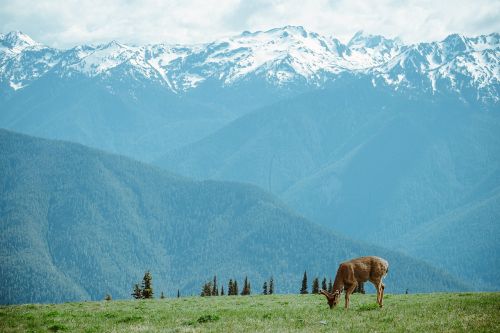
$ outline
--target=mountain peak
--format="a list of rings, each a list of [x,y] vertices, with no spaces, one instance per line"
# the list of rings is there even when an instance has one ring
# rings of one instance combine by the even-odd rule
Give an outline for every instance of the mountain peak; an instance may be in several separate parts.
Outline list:
[[[127,48],[129,47],[121,43],[116,40],[115,40],[110,41],[110,42],[98,45],[98,48],[103,49],[116,48],[118,49],[123,48]]]
[[[349,47],[357,47],[374,48],[380,45],[383,45],[387,47],[391,47],[401,42],[397,39],[388,39],[381,35],[373,35],[365,33],[362,29],[361,31],[356,32],[347,45]]]
[[[303,37],[307,37],[308,33],[304,28],[305,27],[299,26],[288,25],[283,27],[271,29],[265,32],[268,33],[280,33],[284,35],[284,36],[293,35],[299,35]]]
[[[349,42],[357,40],[362,38],[366,36],[370,36],[371,35],[367,34],[362,30],[358,30],[353,36]]]
[[[35,42],[32,38],[20,31],[12,31],[8,33],[0,35],[0,41],[2,45],[10,49],[16,49],[21,50],[27,47],[39,45],[39,43]]]
[[[457,33],[448,36],[444,39],[443,43],[454,52],[459,52],[466,51],[470,48],[469,47],[467,39],[463,36]]]
[[[300,26],[287,25],[282,27],[275,28],[263,31],[249,31],[247,30],[242,32],[239,36],[242,37],[250,37],[260,35],[262,34],[267,35],[279,35],[282,37],[287,37],[291,35],[294,36],[298,36],[307,37],[308,35],[312,35],[315,33],[308,33],[304,27]]]

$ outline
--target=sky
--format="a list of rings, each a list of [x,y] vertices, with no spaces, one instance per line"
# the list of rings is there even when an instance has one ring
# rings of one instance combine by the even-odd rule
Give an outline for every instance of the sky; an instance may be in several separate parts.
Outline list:
[[[245,0],[91,0],[0,0],[0,32],[5,33],[14,30],[22,31],[37,41],[55,47],[70,47],[81,44],[104,42],[114,40],[129,44],[170,43],[196,43],[207,42],[248,31],[266,30],[287,25],[297,25],[326,36],[333,36],[346,43],[358,30],[370,34],[380,34],[390,38],[397,37],[408,43],[441,40],[453,32],[471,36],[500,31],[500,0],[375,0],[371,1],[351,0]]]

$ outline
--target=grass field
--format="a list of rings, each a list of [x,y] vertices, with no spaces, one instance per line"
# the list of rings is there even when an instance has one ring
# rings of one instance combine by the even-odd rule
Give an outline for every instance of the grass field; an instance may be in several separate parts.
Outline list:
[[[375,304],[376,295],[352,295],[351,300],[351,308],[345,312],[343,305],[330,311],[324,297],[320,295],[287,295],[214,297],[210,298],[192,297],[170,299],[87,302],[46,305],[34,304],[0,307],[0,332],[200,332],[204,331],[217,332],[356,332],[387,332],[391,331],[408,332],[454,332],[458,331],[477,332],[500,332],[500,293],[455,293],[449,294],[385,295],[384,308],[380,309]]]

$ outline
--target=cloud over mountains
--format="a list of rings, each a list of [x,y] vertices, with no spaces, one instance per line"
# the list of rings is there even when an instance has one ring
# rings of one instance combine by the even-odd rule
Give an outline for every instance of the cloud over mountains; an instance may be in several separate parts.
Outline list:
[[[494,14],[500,12],[500,2],[488,0],[469,1],[463,0],[438,2],[407,0],[398,2],[385,0],[370,5],[363,1],[339,1],[317,0],[304,2],[296,0],[263,1],[213,0],[167,1],[147,0],[143,1],[125,0],[111,0],[104,3],[92,0],[84,1],[47,1],[20,0],[4,3],[0,7],[0,31],[22,30],[45,44],[58,47],[65,47],[114,39],[127,43],[166,42],[185,43],[204,42],[230,35],[243,30],[265,30],[275,26],[292,24],[305,26],[324,35],[332,35],[345,42],[359,29],[392,37],[400,37],[407,42],[439,40],[452,33],[476,35],[500,30],[500,22]]]

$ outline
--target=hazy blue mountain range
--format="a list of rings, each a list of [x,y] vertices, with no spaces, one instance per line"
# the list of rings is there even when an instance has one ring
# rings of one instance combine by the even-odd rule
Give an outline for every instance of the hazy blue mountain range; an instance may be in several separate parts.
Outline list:
[[[500,110],[482,111],[446,100],[414,101],[402,98],[389,91],[373,91],[369,83],[354,79],[352,83],[305,95],[264,108],[240,118],[205,139],[172,152],[157,162],[162,166],[199,179],[222,179],[249,182],[267,189],[281,197],[288,205],[312,220],[333,228],[352,237],[399,249],[447,269],[483,288],[499,288],[499,268],[500,206],[498,202],[500,188]],[[351,97],[355,86],[356,98]],[[470,264],[464,265],[465,257]]]
[[[475,289],[500,289],[499,252],[500,134],[500,46],[498,33],[474,37],[451,35],[442,41],[408,45],[399,40],[359,33],[346,43],[296,27],[290,26],[262,32],[249,32],[205,44],[130,46],[115,41],[100,45],[84,45],[65,50],[44,46],[18,31],[0,35],[0,127],[46,138],[67,140],[136,158],[199,181],[207,179],[244,182],[256,185],[278,197],[280,201],[266,194],[272,204],[301,220],[280,202],[307,219],[351,238],[401,250],[453,275]],[[94,209],[98,199],[69,198],[66,205],[74,209],[67,221],[78,221],[97,214],[105,229],[117,209],[130,222],[154,217],[158,222],[170,205],[153,198],[162,191],[150,184],[163,183],[148,175],[148,183],[125,191],[115,172],[99,168],[100,180],[118,192],[114,205],[102,198],[104,213]],[[189,228],[198,228],[204,215],[218,221],[211,209],[225,200],[206,189],[210,204],[197,197],[199,190],[185,191],[179,208],[193,200],[206,209]],[[153,202],[155,214],[128,201],[136,190]],[[97,298],[101,288],[73,287],[72,295]],[[36,199],[22,194],[32,190],[20,189],[5,210],[17,200],[27,207]],[[230,208],[229,220],[251,221],[250,213]],[[170,175],[182,183],[225,188],[228,183],[191,181]],[[77,184],[60,197],[80,196]],[[137,258],[128,276],[141,274]],[[36,222],[42,209],[36,208],[31,221]],[[193,281],[179,287],[195,291]],[[151,247],[148,253],[165,254],[161,249]],[[308,234],[310,241],[304,248],[320,241]],[[288,279],[283,277],[283,291],[289,290]],[[233,246],[244,248],[250,237]],[[166,280],[159,283],[170,288],[176,284]],[[79,173],[94,168],[83,163]],[[95,270],[83,280],[103,273]],[[142,165],[156,174],[165,172]],[[256,188],[231,184],[242,190]],[[71,181],[70,171],[61,186]],[[37,173],[33,167],[24,178]],[[267,271],[252,276],[262,279]],[[35,237],[32,244],[45,244]],[[41,165],[52,163],[48,156]],[[349,255],[364,252],[352,250]]]
[[[161,290],[171,295],[179,288],[183,295],[200,292],[202,283],[217,273],[221,282],[235,277],[241,282],[245,274],[249,276],[254,292],[258,292],[263,282],[273,274],[278,292],[298,292],[303,272],[306,268],[310,276],[333,276],[342,259],[369,253],[382,256],[390,261],[390,272],[386,281],[388,292],[401,292],[408,288],[413,292],[472,289],[471,285],[463,283],[423,262],[392,251],[350,240],[309,221],[292,212],[275,197],[253,186],[227,182],[207,181],[197,182],[171,174],[154,167],[127,158],[98,151],[77,144],[46,140],[0,130],[0,192],[0,255],[1,303],[46,302],[103,298],[107,292],[115,298],[129,298],[134,283],[140,280],[145,270],[150,269],[154,277],[153,284],[158,297]]]
[[[205,44],[189,45],[162,44],[139,46],[125,45],[115,41],[100,45],[82,45],[63,51],[40,44],[21,32],[12,32],[0,36],[0,100],[2,107],[0,126],[45,137],[65,139],[150,161],[169,151],[200,139],[231,121],[248,112],[312,90],[321,90],[334,82],[340,85],[354,77],[369,81],[375,91],[385,88],[411,99],[447,98],[482,109],[499,108],[499,33],[471,38],[453,34],[442,41],[407,45],[398,40],[358,33],[346,45],[332,37],[322,36],[299,27],[289,26],[261,32],[249,32]]]

